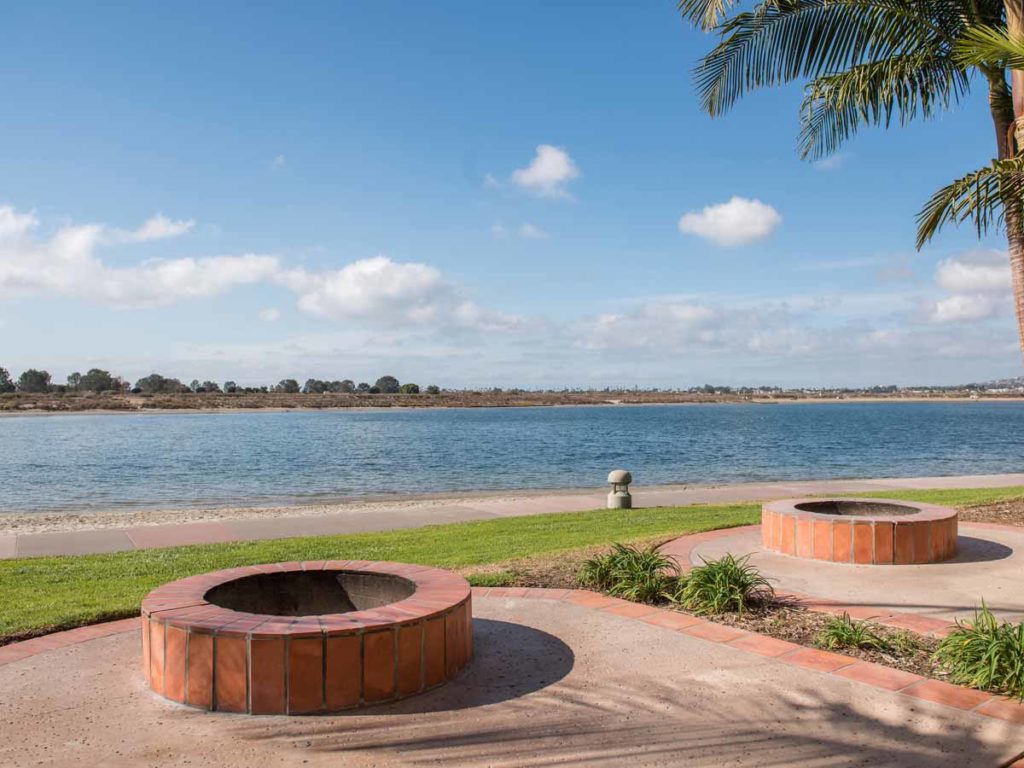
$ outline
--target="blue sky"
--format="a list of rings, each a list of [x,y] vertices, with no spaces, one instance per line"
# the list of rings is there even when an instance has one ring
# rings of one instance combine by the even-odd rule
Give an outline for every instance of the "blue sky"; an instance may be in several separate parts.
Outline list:
[[[979,244],[970,228],[947,231],[921,254],[914,251],[914,214],[935,188],[989,160],[993,142],[983,91],[940,120],[887,131],[866,131],[826,165],[801,162],[795,149],[800,86],[752,94],[724,118],[712,120],[700,111],[689,69],[713,41],[679,21],[672,2],[401,3],[382,1],[261,6],[240,3],[26,4],[8,9],[0,65],[6,107],[0,137],[0,364],[13,370],[45,366],[57,378],[98,364],[133,380],[154,370],[177,377],[267,383],[285,376],[372,380],[382,373],[441,386],[688,386],[705,382],[797,385],[949,383],[1020,374],[1003,246],[998,236]]]

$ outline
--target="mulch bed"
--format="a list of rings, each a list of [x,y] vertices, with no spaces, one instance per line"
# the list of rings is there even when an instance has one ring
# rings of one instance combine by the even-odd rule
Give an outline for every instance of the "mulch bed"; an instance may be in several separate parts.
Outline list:
[[[810,647],[820,647],[816,642],[817,635],[835,617],[829,614],[804,609],[783,603],[771,603],[765,606],[759,606],[741,615],[735,614],[703,617],[709,620]],[[873,624],[874,632],[882,639],[891,643],[908,642],[916,647],[890,651],[855,648],[832,648],[827,650],[924,676],[943,680],[946,676],[931,657],[938,645],[938,640],[907,631]]]
[[[1024,498],[1015,498],[986,504],[963,507],[959,508],[959,520],[965,522],[987,522],[1007,525],[1024,526]]]

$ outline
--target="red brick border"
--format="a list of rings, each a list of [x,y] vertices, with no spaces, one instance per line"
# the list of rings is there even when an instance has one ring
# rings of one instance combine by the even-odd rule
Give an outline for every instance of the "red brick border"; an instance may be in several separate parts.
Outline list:
[[[470,584],[456,574],[430,567],[395,563],[344,560],[284,563],[241,567],[191,577],[156,588],[141,602],[143,667],[148,685],[156,692],[176,702],[201,709],[254,714],[302,714],[330,712],[405,698],[440,685],[458,674],[472,658],[472,613]],[[231,581],[262,574],[321,570],[384,574],[411,581],[416,589],[408,598],[374,609],[335,614],[297,617],[244,613],[210,604],[204,597],[212,588]]]
[[[775,500],[762,505],[762,546],[772,551],[800,558],[865,565],[899,565],[941,562],[955,556],[957,548],[958,514],[953,508],[878,498],[837,497],[826,499],[815,498]],[[820,502],[839,501],[882,504],[909,508],[916,512],[894,516],[878,515],[852,516],[830,514],[799,509],[799,504]]]

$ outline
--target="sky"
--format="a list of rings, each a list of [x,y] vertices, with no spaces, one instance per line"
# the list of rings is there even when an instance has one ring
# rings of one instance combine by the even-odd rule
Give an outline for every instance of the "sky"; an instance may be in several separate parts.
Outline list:
[[[701,384],[807,386],[950,384],[1021,375],[1005,247],[998,233],[980,242],[969,226],[949,229],[918,253],[914,216],[935,189],[990,161],[994,142],[981,83],[964,103],[936,120],[885,130],[867,128],[836,155],[816,163],[802,161],[796,148],[801,84],[751,94],[721,118],[702,113],[690,71],[714,39],[679,20],[672,0],[623,2],[532,0],[506,4],[445,0],[429,3],[354,0],[347,3],[22,3],[6,8],[0,74],[5,109],[0,126],[0,367],[48,369],[59,382],[69,373],[99,366],[133,381],[153,371],[178,378],[268,384],[285,377],[374,381],[380,375],[445,387],[687,387]]]

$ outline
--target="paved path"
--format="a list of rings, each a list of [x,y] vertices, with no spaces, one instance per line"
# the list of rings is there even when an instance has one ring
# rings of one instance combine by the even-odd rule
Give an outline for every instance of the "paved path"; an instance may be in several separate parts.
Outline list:
[[[763,766],[811,768],[854,766],[993,768],[1013,762],[1024,749],[1024,727],[1017,718],[1019,705],[903,673],[861,674],[874,666],[845,657],[765,639],[704,622],[668,624],[658,618],[665,612],[588,593],[557,601],[495,588],[474,595],[475,659],[465,672],[442,688],[404,701],[333,716],[253,717],[195,711],[167,702],[146,689],[141,673],[138,630],[130,629],[68,645],[0,665],[0,688],[4,693],[3,738],[0,742],[0,764],[7,766],[253,766],[426,766],[529,768],[544,766]]]
[[[606,490],[602,489],[553,492],[516,493],[518,500],[508,501],[509,492],[451,499],[449,503],[421,507],[397,506],[393,509],[378,507],[370,511],[338,505],[337,512],[324,515],[227,520],[210,522],[100,529],[50,533],[0,535],[0,559],[26,556],[87,554],[205,543],[271,539],[310,535],[324,535],[376,531],[442,523],[557,512],[580,511],[604,507]],[[1024,473],[1020,474],[736,484],[717,486],[681,486],[633,487],[634,504],[639,507],[741,502],[809,495],[886,491],[895,489],[976,488],[1024,485]]]

